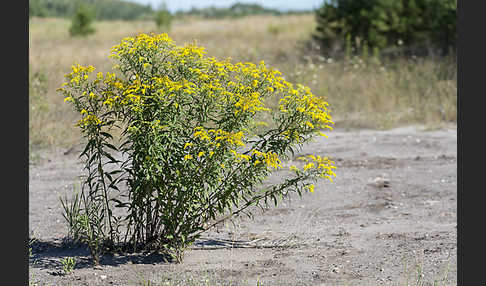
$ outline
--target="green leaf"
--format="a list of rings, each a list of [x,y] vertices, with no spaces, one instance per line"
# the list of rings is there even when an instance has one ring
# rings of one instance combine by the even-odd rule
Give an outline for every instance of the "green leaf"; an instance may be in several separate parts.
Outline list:
[[[80,157],[81,157],[86,154],[87,154],[87,152],[91,149],[94,144],[94,142],[95,141],[92,140],[88,141],[88,142],[83,151],[79,156]]]
[[[103,143],[104,146],[109,148],[110,149],[115,150],[113,151],[118,151],[118,149],[113,145],[109,143]]]
[[[113,136],[110,134],[106,132],[100,132],[100,135],[107,138],[112,139],[113,139]]]
[[[109,160],[110,158],[110,163],[119,163],[120,161],[114,158],[110,153],[106,152],[105,151],[103,155],[107,157]]]

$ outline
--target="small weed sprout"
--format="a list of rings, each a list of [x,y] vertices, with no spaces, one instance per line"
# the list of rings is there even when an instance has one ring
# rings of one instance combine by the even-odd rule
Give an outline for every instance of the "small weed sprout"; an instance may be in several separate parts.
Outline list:
[[[33,238],[30,238],[28,242],[28,255],[29,261],[34,256],[32,251],[32,247],[33,243],[37,240],[34,236]],[[35,282],[35,277],[33,273],[32,274],[30,278],[29,276],[29,286],[35,286],[39,285]],[[36,260],[35,259],[32,263],[32,264],[36,264]]]
[[[33,243],[37,240],[34,236],[34,238],[30,238],[28,244],[28,251],[29,259],[32,258],[33,258],[32,247]]]
[[[103,222],[98,215],[100,212],[100,204],[95,200],[87,199],[84,192],[79,193],[75,191],[73,198],[69,204],[67,197],[60,197],[60,201],[63,208],[63,215],[68,225],[68,233],[70,238],[75,242],[79,242],[86,243],[90,250],[95,265],[99,265],[99,259],[102,249],[102,244],[106,237],[102,235]]]
[[[204,48],[191,44],[177,47],[167,34],[140,34],[134,37],[128,37],[112,48],[110,57],[116,61],[114,73],[94,73],[95,67],[75,64],[60,90],[65,99],[82,116],[77,125],[88,142],[81,155],[85,160],[86,176],[80,196],[85,206],[80,212],[85,216],[84,226],[95,255],[102,245],[120,242],[120,222],[126,230],[123,241],[135,250],[140,247],[159,250],[171,255],[178,262],[182,261],[183,253],[204,231],[238,214],[252,215],[250,206],[264,208],[280,201],[291,193],[314,192],[314,181],[334,178],[334,161],[319,155],[308,155],[299,158],[299,162],[288,169],[289,175],[273,185],[262,187],[264,181],[275,171],[284,169],[281,161],[289,158],[304,144],[316,136],[326,136],[321,130],[332,130],[333,123],[325,100],[314,95],[307,86],[287,82],[278,70],[269,67],[262,61],[258,65],[251,63],[233,63],[228,59],[222,61],[207,56]],[[124,217],[114,216],[113,207],[123,208],[129,214]],[[271,100],[278,101],[278,106],[271,108],[265,103]],[[260,122],[257,118],[270,118],[270,122]],[[116,130],[121,138],[113,138]],[[116,159],[116,154],[121,154],[123,159]]]
[[[76,261],[74,257],[67,257],[60,260],[62,265],[62,270],[65,275],[67,275],[71,273],[73,271],[76,264]]]
[[[68,224],[68,232],[69,236],[72,240],[76,242],[80,240],[82,236],[83,230],[81,214],[81,203],[78,192],[75,191],[74,196],[70,204],[66,195],[64,198],[60,197],[60,201],[63,208],[63,216]]]

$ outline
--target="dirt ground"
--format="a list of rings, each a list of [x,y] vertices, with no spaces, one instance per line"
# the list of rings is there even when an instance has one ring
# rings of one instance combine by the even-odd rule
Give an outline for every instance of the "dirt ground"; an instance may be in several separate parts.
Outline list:
[[[329,139],[321,138],[305,147],[299,155],[314,153],[332,157],[337,165],[337,176],[333,183],[323,181],[316,185],[315,192],[306,194],[301,199],[297,196],[261,214],[257,213],[252,221],[244,216],[209,232],[188,251],[182,264],[164,262],[161,256],[141,253],[124,256],[108,255],[101,258],[102,266],[97,269],[91,267],[87,248],[62,243],[68,232],[58,197],[72,194],[73,185],[78,184],[77,176],[81,174],[82,164],[77,158],[79,151],[69,152],[65,149],[46,151],[35,155],[36,163],[30,166],[29,179],[29,231],[36,240],[32,246],[33,257],[29,262],[30,281],[42,285],[258,285],[293,285],[457,285],[457,279],[457,131],[455,127],[429,131],[420,126],[410,126],[385,131],[336,129],[329,133]],[[60,260],[68,256],[76,257],[77,265],[70,275],[59,275],[62,266]]]

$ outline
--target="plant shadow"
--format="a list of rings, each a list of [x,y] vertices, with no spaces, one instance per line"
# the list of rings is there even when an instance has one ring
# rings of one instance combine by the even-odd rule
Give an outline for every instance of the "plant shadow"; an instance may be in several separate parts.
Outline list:
[[[200,238],[194,242],[193,246],[196,248],[200,249],[209,248],[207,249],[214,248],[237,248],[248,247],[248,246],[251,241],[241,240],[220,239]]]
[[[61,275],[62,264],[61,259],[68,257],[74,257],[76,261],[74,269],[90,268],[94,267],[89,249],[86,244],[65,240],[60,241],[56,240],[35,240],[29,245],[32,249],[32,255],[29,259],[29,265],[34,268],[51,270],[50,274],[55,275]],[[107,266],[117,266],[130,263],[135,264],[174,263],[174,260],[170,255],[156,252],[130,252],[128,251],[122,254],[111,252],[106,252],[100,255],[100,267]],[[223,248],[238,248],[247,243],[246,241],[234,241],[222,239],[207,239],[201,238],[196,241],[193,246],[200,249]]]
[[[89,248],[85,244],[68,241],[61,241],[63,242],[35,240],[30,246],[32,249],[32,255],[29,259],[29,265],[34,268],[56,270],[62,269],[61,259],[68,257],[73,257],[77,260],[74,269],[90,268],[94,267]],[[117,266],[129,263],[136,264],[173,263],[173,258],[168,255],[155,252],[131,252],[120,254],[111,252],[107,252],[100,255],[100,267],[107,266]],[[51,275],[59,275],[59,271],[53,271]]]

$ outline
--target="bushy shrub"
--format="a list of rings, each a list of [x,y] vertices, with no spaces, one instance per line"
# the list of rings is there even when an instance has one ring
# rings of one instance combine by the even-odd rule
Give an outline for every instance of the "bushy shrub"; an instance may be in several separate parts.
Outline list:
[[[79,3],[76,8],[74,13],[69,31],[71,36],[84,36],[95,33],[95,29],[91,26],[94,18],[94,13],[92,9],[83,3]]]
[[[172,15],[167,9],[165,5],[161,5],[161,6],[155,13],[155,20],[157,28],[162,31],[170,31],[172,20]]]
[[[194,242],[202,233],[216,224],[236,214],[249,212],[251,206],[265,207],[272,203],[276,204],[291,193],[314,192],[313,182],[320,178],[332,180],[334,165],[330,158],[313,155],[301,157],[296,166],[283,167],[282,162],[315,136],[324,135],[322,129],[332,129],[332,121],[326,100],[314,95],[307,86],[286,82],[278,71],[263,64],[238,63],[207,57],[203,47],[192,45],[178,46],[165,34],[141,34],[135,37],[128,37],[112,48],[110,57],[116,60],[116,73],[94,73],[95,67],[89,66],[73,65],[72,72],[66,75],[67,81],[60,89],[65,98],[82,117],[77,124],[88,141],[82,156],[85,156],[87,175],[84,181],[85,205],[93,205],[88,216],[93,224],[103,224],[103,232],[96,235],[113,242],[117,240],[121,221],[126,229],[125,242],[131,245],[166,251],[181,262],[184,250]],[[265,187],[261,184],[275,171],[287,169],[288,175],[282,177],[280,182]],[[114,217],[112,209],[114,205],[128,211],[125,217]],[[119,145],[115,146],[113,135],[117,129],[121,129]],[[267,127],[257,119],[263,115],[271,119]],[[278,100],[278,106],[271,107],[267,102],[273,98]],[[117,152],[121,152],[123,159],[116,159]]]

